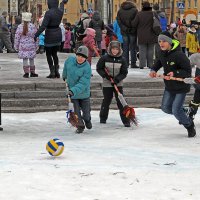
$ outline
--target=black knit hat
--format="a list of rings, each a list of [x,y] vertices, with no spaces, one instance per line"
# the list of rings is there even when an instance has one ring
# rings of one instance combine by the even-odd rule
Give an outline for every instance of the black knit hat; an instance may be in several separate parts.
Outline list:
[[[172,38],[171,34],[167,31],[164,31],[163,33],[162,31],[158,37],[158,42],[162,40],[163,41],[165,41],[169,43],[170,44],[172,44]]]

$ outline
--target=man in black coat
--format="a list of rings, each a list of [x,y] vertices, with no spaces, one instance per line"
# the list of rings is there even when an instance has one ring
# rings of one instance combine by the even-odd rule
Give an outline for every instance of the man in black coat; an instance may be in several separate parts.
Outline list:
[[[60,78],[59,69],[59,62],[57,54],[57,50],[58,51],[62,41],[62,34],[61,29],[59,26],[61,22],[63,16],[64,10],[64,4],[68,2],[68,0],[63,0],[60,4],[60,8],[58,8],[59,2],[59,0],[48,0],[48,6],[49,10],[45,12],[44,18],[42,24],[39,29],[36,33],[35,36],[35,40],[45,29],[45,39],[44,43],[45,43],[46,56],[50,71],[50,75],[46,77],[49,78]]]
[[[136,57],[136,49],[137,45],[136,40],[137,36],[136,35],[136,31],[131,24],[131,21],[133,21],[138,11],[134,3],[135,3],[135,0],[126,0],[126,1],[122,3],[120,8],[117,14],[117,21],[120,27],[122,36],[123,38],[123,55],[126,59],[128,63],[129,61],[129,50],[131,53],[131,68],[135,68],[139,67],[136,65],[137,58]]]

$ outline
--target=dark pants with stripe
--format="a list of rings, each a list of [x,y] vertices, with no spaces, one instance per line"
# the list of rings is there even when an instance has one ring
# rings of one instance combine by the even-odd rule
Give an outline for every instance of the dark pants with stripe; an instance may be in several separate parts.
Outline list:
[[[1,92],[0,94],[0,126],[1,124]]]
[[[106,121],[108,117],[109,111],[109,107],[112,101],[113,96],[113,92],[115,94],[115,98],[117,102],[117,104],[119,111],[120,116],[123,124],[125,124],[130,123],[128,119],[124,116],[122,112],[123,112],[123,106],[120,101],[118,97],[118,95],[114,88],[115,87],[103,87],[103,94],[104,98],[101,106],[100,115],[100,120]],[[122,95],[123,93],[123,89],[122,87],[118,87],[119,90]]]

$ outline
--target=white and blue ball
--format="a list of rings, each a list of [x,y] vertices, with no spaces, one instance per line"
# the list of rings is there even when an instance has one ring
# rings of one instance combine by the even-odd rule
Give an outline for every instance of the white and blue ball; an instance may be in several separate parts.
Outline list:
[[[56,138],[55,139],[51,139],[46,145],[46,149],[51,156],[58,156],[62,154],[64,150],[64,143],[60,140]]]

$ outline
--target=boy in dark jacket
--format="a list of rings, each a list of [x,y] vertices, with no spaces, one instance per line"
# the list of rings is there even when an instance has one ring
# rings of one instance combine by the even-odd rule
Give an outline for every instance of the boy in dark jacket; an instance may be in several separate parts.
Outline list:
[[[183,53],[179,47],[179,43],[177,40],[173,40],[169,32],[165,31],[160,34],[158,38],[158,41],[161,49],[158,55],[158,58],[151,70],[150,75],[151,79],[157,76],[157,72],[162,66],[164,69],[164,77],[165,88],[161,107],[162,111],[168,114],[173,114],[178,121],[187,129],[188,133],[188,137],[194,137],[196,134],[195,126],[194,123],[190,117],[188,117],[184,111],[183,106],[185,99],[186,95],[190,90],[190,85],[183,82],[179,82],[174,80],[171,80],[170,77],[186,78],[191,77],[191,69],[190,62],[186,55]]]
[[[96,67],[97,71],[99,74],[103,79],[103,94],[104,98],[101,106],[100,115],[100,123],[106,123],[107,117],[108,119],[109,107],[110,105],[113,97],[113,93],[115,94],[115,98],[117,102],[117,105],[120,111],[120,115],[122,122],[123,123],[125,127],[130,127],[130,122],[123,114],[123,107],[113,86],[110,81],[110,77],[112,77],[120,92],[121,93],[123,94],[123,79],[125,79],[128,73],[128,66],[126,61],[124,57],[122,57],[122,53],[121,44],[117,41],[111,41],[108,47],[108,54],[101,57],[98,62]],[[109,72],[109,76],[105,71],[105,67]]]
[[[195,87],[195,91],[194,96],[189,105],[189,107],[187,111],[187,113],[193,120],[198,110],[198,108],[200,104],[200,84],[195,84],[194,87]],[[194,53],[196,54],[192,54],[189,59],[190,59],[190,62],[192,66],[195,66],[196,65],[195,77],[200,76],[200,53]]]

